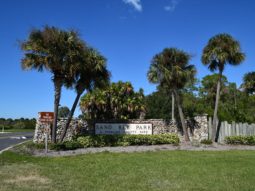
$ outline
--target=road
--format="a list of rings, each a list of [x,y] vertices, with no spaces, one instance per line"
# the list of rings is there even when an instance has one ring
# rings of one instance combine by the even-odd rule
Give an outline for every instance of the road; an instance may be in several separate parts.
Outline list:
[[[33,136],[33,132],[17,132],[15,133],[0,133],[0,151],[5,149],[16,144],[29,140],[31,140]]]

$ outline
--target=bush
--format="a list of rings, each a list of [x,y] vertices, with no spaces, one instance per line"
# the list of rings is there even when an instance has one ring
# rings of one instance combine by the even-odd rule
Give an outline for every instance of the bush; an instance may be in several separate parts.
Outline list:
[[[94,144],[95,146],[94,141],[91,136],[81,136],[83,137],[78,137],[77,139],[78,143],[84,147],[94,146]]]
[[[74,150],[78,148],[81,148],[82,146],[78,141],[72,140],[74,141],[70,141],[64,142],[64,146],[65,148],[63,149],[68,150]]]
[[[43,143],[34,143],[31,141],[32,142],[25,143],[25,144],[27,148],[32,150],[37,149],[39,149],[40,150],[45,148],[45,144]]]
[[[229,136],[225,137],[225,142],[228,144],[234,144],[249,145],[255,145],[255,136]]]
[[[199,142],[202,144],[211,145],[213,143],[212,140],[208,139],[204,139]]]
[[[79,148],[94,147],[115,146],[119,146],[140,145],[148,145],[167,144],[171,144],[178,145],[179,141],[179,137],[175,134],[159,134],[157,135],[95,135],[81,136],[71,141],[67,141],[62,143],[58,143],[54,144],[50,143],[49,145],[49,149],[52,150],[73,150]]]
[[[52,150],[60,151],[61,150],[66,150],[65,143],[57,143],[53,144],[55,143],[50,143],[48,146],[49,149]]]
[[[52,150],[60,151],[61,150],[74,150],[78,148],[82,148],[82,146],[77,140],[74,140],[70,141],[66,141],[62,143],[55,143],[57,144],[50,143],[49,145],[49,149]]]
[[[77,142],[84,147],[93,147],[114,146],[119,146],[138,145],[146,145],[167,144],[177,144],[179,143],[179,139],[177,135],[173,134],[161,134],[157,135],[96,135],[77,137]]]

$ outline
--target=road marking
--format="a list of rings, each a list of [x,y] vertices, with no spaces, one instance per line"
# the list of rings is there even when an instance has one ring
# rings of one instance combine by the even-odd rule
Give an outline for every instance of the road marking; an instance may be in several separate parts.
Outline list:
[[[11,149],[15,146],[17,146],[30,141],[31,140],[26,140],[28,141],[24,141],[20,143],[13,145],[2,150],[0,150],[0,154],[4,153],[3,152]]]
[[[13,136],[11,136],[10,139],[21,139],[21,137]]]

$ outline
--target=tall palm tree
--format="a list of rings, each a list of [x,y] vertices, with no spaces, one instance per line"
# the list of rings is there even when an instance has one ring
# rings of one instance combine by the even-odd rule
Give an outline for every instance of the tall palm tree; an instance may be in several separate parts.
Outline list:
[[[62,142],[66,134],[67,129],[68,129],[79,100],[81,96],[84,92],[86,90],[90,91],[95,88],[101,88],[106,86],[109,85],[110,73],[107,69],[106,66],[106,59],[95,50],[96,49],[90,48],[86,48],[84,52],[82,59],[78,64],[75,76],[74,82],[72,82],[74,87],[76,91],[76,97],[73,104],[71,109],[68,115],[67,121],[66,123],[62,134],[60,140]],[[66,85],[69,86],[70,82],[66,80]]]
[[[245,57],[244,53],[241,52],[241,50],[239,42],[232,37],[231,35],[227,34],[218,34],[210,39],[208,43],[203,50],[202,57],[202,62],[205,66],[206,64],[210,70],[210,71],[214,72],[214,71],[218,70],[219,77],[217,82],[217,86],[215,104],[213,119],[212,134],[212,140],[215,141],[217,124],[217,115],[220,96],[221,82],[223,72],[225,68],[226,64],[234,65],[238,65],[242,62],[244,61]]]
[[[80,60],[80,56],[83,50],[84,44],[80,39],[78,33],[72,30],[68,31],[57,29],[59,28],[46,26],[41,30],[37,29],[33,29],[29,35],[28,39],[21,43],[21,48],[25,54],[22,60],[22,68],[26,70],[34,69],[40,71],[46,70],[52,73],[52,80],[54,84],[54,89],[55,93],[54,98],[54,119],[52,131],[52,140],[55,144],[56,142],[57,118],[59,105],[61,94],[61,89],[66,78],[72,78],[73,74],[72,69],[72,65],[76,64],[77,60]]]
[[[173,93],[175,98],[176,98],[176,102],[178,109],[183,131],[184,132],[185,140],[189,142],[189,138],[185,121],[185,119],[182,108],[181,103],[179,92],[186,85],[189,80],[193,79],[196,71],[193,65],[189,65],[190,55],[183,51],[176,48],[166,48],[160,53],[155,55],[152,60],[149,70],[147,74],[149,81],[153,83],[159,84],[161,87],[170,89]]]
[[[250,94],[254,94],[255,92],[255,72],[249,72],[245,74],[243,78],[243,85],[242,83],[241,88],[243,88],[244,89],[246,93]]]

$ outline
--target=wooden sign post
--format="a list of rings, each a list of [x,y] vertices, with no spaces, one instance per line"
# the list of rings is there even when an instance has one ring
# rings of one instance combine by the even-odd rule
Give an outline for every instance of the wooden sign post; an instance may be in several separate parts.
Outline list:
[[[43,124],[45,124],[44,132],[45,140],[45,153],[49,152],[48,151],[48,137],[51,133],[51,124],[53,123],[54,117],[54,112],[39,112],[39,121]]]

